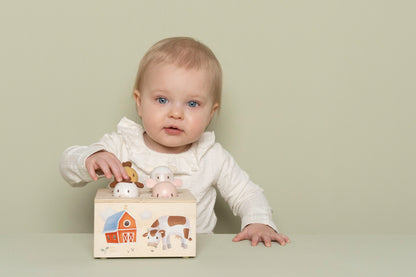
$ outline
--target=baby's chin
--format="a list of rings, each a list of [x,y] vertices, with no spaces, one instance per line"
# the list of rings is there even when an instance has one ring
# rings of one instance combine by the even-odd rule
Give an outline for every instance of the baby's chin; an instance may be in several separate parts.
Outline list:
[[[192,143],[185,144],[173,143],[172,142],[168,143],[162,141],[154,140],[149,137],[145,138],[145,142],[146,146],[150,148],[151,150],[162,153],[178,154],[186,151],[191,147]]]
[[[163,145],[163,152],[166,153],[177,154],[185,152],[192,146],[192,143],[188,144],[182,145]]]

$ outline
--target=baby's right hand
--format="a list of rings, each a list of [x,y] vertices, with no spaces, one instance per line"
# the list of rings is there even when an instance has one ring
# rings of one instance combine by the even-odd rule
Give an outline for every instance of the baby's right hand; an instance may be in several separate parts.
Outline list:
[[[86,160],[86,168],[89,174],[94,181],[98,180],[97,172],[102,172],[108,180],[113,176],[119,182],[126,180],[130,178],[121,163],[119,159],[113,154],[109,152],[103,150],[95,153],[89,156]]]

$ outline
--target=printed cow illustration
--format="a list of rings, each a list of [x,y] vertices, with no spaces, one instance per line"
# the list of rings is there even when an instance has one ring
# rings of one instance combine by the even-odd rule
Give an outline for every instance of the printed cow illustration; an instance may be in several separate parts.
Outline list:
[[[166,250],[167,248],[171,248],[170,236],[172,235],[179,236],[182,241],[181,246],[186,249],[188,240],[191,241],[193,240],[189,237],[190,233],[190,224],[188,218],[181,216],[162,216],[155,221],[148,230],[149,231],[142,236],[148,238],[148,246],[157,247],[161,239],[162,240],[163,250]]]

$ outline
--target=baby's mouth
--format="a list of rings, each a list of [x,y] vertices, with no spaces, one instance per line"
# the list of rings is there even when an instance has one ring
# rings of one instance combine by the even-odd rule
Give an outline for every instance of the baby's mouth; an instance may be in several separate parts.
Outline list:
[[[164,129],[175,130],[180,131],[184,131],[179,128],[175,126],[167,126],[169,127],[164,127]]]
[[[169,127],[164,127],[164,130],[169,134],[179,134],[183,132],[183,130],[175,126],[167,126]]]

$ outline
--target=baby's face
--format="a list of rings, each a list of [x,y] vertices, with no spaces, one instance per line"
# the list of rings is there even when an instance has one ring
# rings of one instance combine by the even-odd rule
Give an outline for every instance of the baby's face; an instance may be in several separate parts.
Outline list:
[[[136,91],[135,96],[138,113],[142,120],[143,126],[146,132],[144,136],[147,146],[158,152],[169,153],[180,153],[185,151],[189,148],[191,144],[199,139],[208,125],[218,107],[218,103],[214,103],[212,95],[210,91],[211,85],[211,79],[205,70],[187,69],[178,67],[171,64],[158,64],[150,67],[145,74],[141,91]]]

